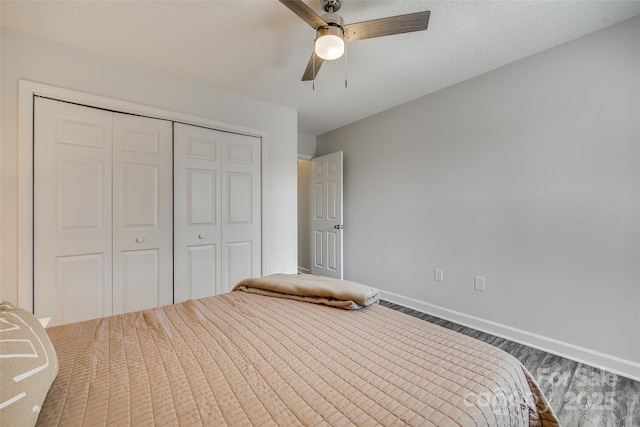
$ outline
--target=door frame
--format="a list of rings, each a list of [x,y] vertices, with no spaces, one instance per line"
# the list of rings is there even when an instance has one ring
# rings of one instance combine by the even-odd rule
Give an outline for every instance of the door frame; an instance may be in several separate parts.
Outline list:
[[[18,232],[17,260],[18,264],[18,299],[16,305],[33,312],[33,189],[33,123],[34,97],[39,96],[72,103],[119,112],[178,122],[261,138],[261,272],[266,271],[267,260],[266,247],[267,238],[266,229],[267,196],[266,191],[268,166],[267,161],[268,131],[236,125],[164,109],[53,86],[20,79],[18,83]]]

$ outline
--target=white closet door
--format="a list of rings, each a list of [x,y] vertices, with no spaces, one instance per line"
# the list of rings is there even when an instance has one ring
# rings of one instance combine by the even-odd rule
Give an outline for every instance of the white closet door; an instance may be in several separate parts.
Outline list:
[[[173,253],[172,146],[172,135],[171,122],[132,115],[114,114],[113,119],[113,299],[114,313],[129,312],[173,303]]]
[[[52,317],[50,325],[79,321],[112,314],[112,258],[111,231],[112,149],[111,145],[112,113],[104,111],[36,97],[34,108],[34,311],[37,317]]]
[[[221,170],[220,151],[221,143],[221,132],[209,129],[176,123],[174,129],[174,258],[175,302],[204,297],[222,293],[221,280],[220,251],[221,233],[220,221],[221,215],[221,180],[220,176]]]
[[[256,277],[261,275],[261,176],[260,172],[261,158],[261,144],[259,138],[228,133],[222,133],[222,235],[222,263],[223,267],[222,286],[224,292],[230,291],[237,282],[248,277]]]

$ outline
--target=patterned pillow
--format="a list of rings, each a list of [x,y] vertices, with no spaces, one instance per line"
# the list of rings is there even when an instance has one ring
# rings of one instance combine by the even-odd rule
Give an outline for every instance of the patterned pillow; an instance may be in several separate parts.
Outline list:
[[[0,425],[12,426],[35,425],[42,404],[58,372],[58,366],[57,355],[47,334],[38,320],[31,313],[15,307],[10,303],[3,301],[0,305]]]

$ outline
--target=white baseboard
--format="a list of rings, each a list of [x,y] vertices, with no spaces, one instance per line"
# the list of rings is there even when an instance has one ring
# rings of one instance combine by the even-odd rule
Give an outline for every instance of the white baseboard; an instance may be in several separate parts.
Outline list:
[[[380,290],[381,298],[388,301],[465,326],[556,355],[638,381],[640,381],[640,363],[624,359],[572,344],[526,331],[445,308],[432,304],[386,291]]]

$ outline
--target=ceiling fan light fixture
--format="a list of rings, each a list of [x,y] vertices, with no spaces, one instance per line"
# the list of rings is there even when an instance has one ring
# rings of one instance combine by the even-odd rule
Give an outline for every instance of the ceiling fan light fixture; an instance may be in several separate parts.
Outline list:
[[[340,58],[344,53],[345,48],[344,35],[344,31],[338,26],[328,26],[326,27],[321,27],[317,29],[317,35],[315,43],[315,53],[321,58],[325,60],[334,60]]]

